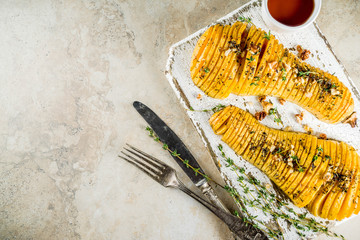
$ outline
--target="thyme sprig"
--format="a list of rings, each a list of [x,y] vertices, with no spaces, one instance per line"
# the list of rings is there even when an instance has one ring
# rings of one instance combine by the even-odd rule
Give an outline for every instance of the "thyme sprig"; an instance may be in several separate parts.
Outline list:
[[[202,172],[201,173],[200,168],[196,168],[190,165],[188,160],[187,159],[183,159],[177,151],[176,149],[172,150],[171,150],[167,144],[161,142],[154,132],[153,129],[148,126],[146,127],[146,131],[148,131],[150,138],[151,136],[154,140],[154,141],[158,142],[162,144],[162,148],[167,151],[173,156],[178,158],[180,160],[185,164],[187,168],[191,168],[194,172],[195,176],[200,175],[207,179],[205,180],[211,181],[221,186],[220,184],[219,184],[213,180],[208,176]]]
[[[264,38],[268,40],[270,40],[271,33],[269,29],[269,31],[267,34],[265,31],[263,39]]]
[[[309,76],[311,74],[318,74],[318,73],[310,71],[299,71],[297,75],[298,77]]]
[[[256,179],[247,174],[244,169],[236,165],[233,160],[225,155],[222,145],[219,145],[218,148],[226,162],[226,166],[236,173],[237,177],[237,181],[242,190],[249,197],[244,197],[239,194],[236,189],[228,186],[226,188],[236,202],[240,202],[239,199],[245,205],[244,209],[251,208],[261,209],[265,215],[270,214],[276,223],[278,219],[282,219],[288,222],[295,227],[297,234],[301,237],[305,237],[305,232],[309,231],[325,233],[327,236],[345,239],[343,236],[330,231],[327,227],[320,223],[316,222],[316,220],[312,218],[307,218],[305,212],[304,214],[296,213],[293,208],[289,207],[288,204],[277,198],[275,194],[269,192],[267,188]],[[279,238],[283,236],[280,228],[278,229],[272,229],[267,231],[268,235],[273,238]],[[244,184],[244,180],[254,186],[256,190],[252,190]],[[245,213],[249,213],[248,209]],[[263,202],[260,201],[261,198]],[[286,212],[283,211],[284,208]]]
[[[191,106],[189,110],[191,111],[198,112],[209,112],[213,111],[211,112],[215,113],[225,108],[226,106],[222,104],[219,104],[214,107],[210,109],[196,110],[194,110]]]
[[[244,22],[251,23],[251,18],[250,17],[246,17],[240,16],[238,19],[239,21]]]
[[[278,111],[276,107],[275,108],[271,108],[269,111],[269,115],[273,115],[274,117],[274,122],[283,124],[281,117],[281,116]]]

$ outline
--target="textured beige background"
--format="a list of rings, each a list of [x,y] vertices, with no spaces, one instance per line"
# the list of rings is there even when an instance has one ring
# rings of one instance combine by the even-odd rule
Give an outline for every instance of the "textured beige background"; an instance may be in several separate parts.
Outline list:
[[[247,1],[198,0],[176,1],[153,0],[113,1],[47,1],[43,0],[23,1],[4,1],[0,5],[0,113],[0,239],[182,239],[186,240],[205,239],[232,239],[225,225],[196,202],[178,191],[161,187],[139,171],[116,157],[124,144],[128,142],[140,147],[177,168],[167,153],[147,136],[144,130],[146,124],[133,109],[131,104],[133,100],[140,100],[152,107],[186,143],[209,175],[220,181],[216,169],[207,152],[164,76],[164,70],[169,46],[240,6]],[[325,0],[317,22],[358,87],[360,87],[360,14],[360,1]],[[360,234],[360,217],[357,217],[336,229],[350,239],[357,239]],[[184,174],[180,173],[181,177],[187,185],[192,186]]]

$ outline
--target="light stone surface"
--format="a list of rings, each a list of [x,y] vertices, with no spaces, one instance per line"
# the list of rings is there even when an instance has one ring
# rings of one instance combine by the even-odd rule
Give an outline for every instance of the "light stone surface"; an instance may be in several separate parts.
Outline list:
[[[168,49],[174,43],[242,5],[245,1],[206,1],[194,0],[172,1],[153,0],[113,1],[56,1],[35,0],[31,1],[2,1],[0,8],[0,86],[1,114],[0,123],[0,239],[175,239],[191,240],[204,239],[233,239],[224,224],[199,204],[179,191],[162,187],[129,164],[118,159],[117,155],[126,142],[142,148],[180,170],[166,152],[148,137],[144,129],[146,124],[132,107],[133,100],[140,100],[155,110],[185,142],[208,174],[218,181],[222,181],[216,168],[164,75]],[[317,23],[332,46],[335,53],[345,66],[356,85],[360,88],[360,3],[356,0],[349,1],[334,0],[324,1]],[[360,216],[334,229],[349,239],[358,239],[359,233]],[[194,188],[184,174],[179,172],[180,178],[190,187]],[[218,190],[227,203],[231,207],[229,199],[224,193]]]

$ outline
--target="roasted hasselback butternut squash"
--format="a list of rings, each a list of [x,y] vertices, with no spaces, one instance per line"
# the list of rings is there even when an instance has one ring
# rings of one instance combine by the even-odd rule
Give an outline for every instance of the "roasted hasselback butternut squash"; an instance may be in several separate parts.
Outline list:
[[[270,95],[282,98],[297,104],[312,113],[319,119],[328,123],[338,123],[344,121],[352,114],[354,107],[354,101],[348,88],[334,76],[310,65],[297,57],[276,40],[274,36],[250,24],[240,22],[236,22],[232,25],[214,25],[207,29],[199,39],[194,49],[190,65],[191,78],[195,84],[210,97],[224,99],[231,93],[239,95]]]
[[[268,128],[260,123],[248,112],[233,106],[229,106],[211,116],[209,123],[216,134],[222,135],[222,140],[227,144],[238,154],[264,172],[292,201],[297,207],[307,207],[313,215],[332,220],[340,220],[360,211],[360,179],[359,156],[354,148],[343,142],[320,139],[314,136],[302,133],[285,131]]]

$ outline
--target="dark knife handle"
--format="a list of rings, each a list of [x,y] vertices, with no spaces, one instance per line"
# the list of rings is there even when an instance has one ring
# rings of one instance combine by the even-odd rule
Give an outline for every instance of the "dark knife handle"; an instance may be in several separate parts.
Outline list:
[[[199,202],[209,210],[212,212],[225,223],[234,234],[242,240],[267,240],[268,238],[262,231],[256,228],[250,224],[246,223],[240,218],[237,217],[210,203],[200,197],[189,189],[184,186],[179,185],[179,189]]]

